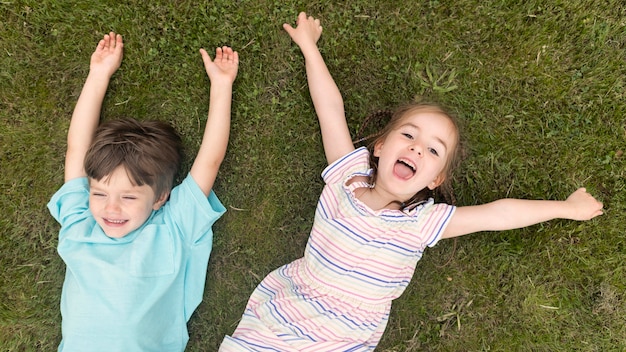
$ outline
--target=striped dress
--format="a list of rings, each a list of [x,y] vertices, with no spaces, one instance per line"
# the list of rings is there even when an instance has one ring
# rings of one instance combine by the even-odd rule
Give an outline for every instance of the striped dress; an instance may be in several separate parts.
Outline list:
[[[232,336],[226,336],[219,351],[371,351],[376,347],[387,325],[392,300],[400,296],[408,285],[418,262],[426,246],[433,246],[440,238],[455,208],[446,204],[435,204],[431,199],[408,211],[388,210],[373,211],[354,196],[355,189],[369,186],[363,182],[348,182],[353,176],[365,176],[369,174],[369,154],[366,148],[359,148],[327,167],[321,175],[326,184],[319,201],[312,230],[303,257],[279,268],[267,275],[251,295],[241,321]]]

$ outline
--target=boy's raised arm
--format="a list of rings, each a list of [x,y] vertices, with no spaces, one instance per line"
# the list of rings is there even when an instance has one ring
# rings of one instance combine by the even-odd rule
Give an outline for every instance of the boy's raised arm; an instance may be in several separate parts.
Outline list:
[[[228,47],[216,48],[214,61],[203,48],[200,51],[207,74],[210,80],[210,98],[207,122],[200,148],[192,166],[190,174],[207,197],[213,186],[217,173],[225,155],[229,137],[232,93],[232,86],[237,74],[239,61],[237,52]]]
[[[443,238],[449,238],[482,231],[499,231],[520,228],[558,218],[583,221],[588,220],[603,214],[603,204],[598,201],[583,188],[579,188],[564,201],[544,200],[502,199],[481,205],[461,207],[457,208],[443,234]]]
[[[105,35],[99,42],[90,60],[90,70],[72,115],[67,140],[67,148],[65,162],[65,181],[85,176],[84,165],[84,159],[87,151],[91,144],[94,133],[99,123],[102,104],[111,77],[120,66],[123,55],[123,43],[121,35],[112,32]]]
[[[322,27],[319,20],[312,17],[307,17],[306,13],[302,12],[298,15],[296,29],[287,23],[282,26],[302,51],[305,61],[308,84],[314,107],[319,120],[323,143],[327,162],[330,164],[354,149],[345,116],[343,100],[340,92],[330,73],[316,44],[322,34]]]

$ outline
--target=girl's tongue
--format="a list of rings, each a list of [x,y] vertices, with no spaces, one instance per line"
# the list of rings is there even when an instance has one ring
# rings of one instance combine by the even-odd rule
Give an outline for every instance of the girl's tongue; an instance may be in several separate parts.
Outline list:
[[[410,178],[414,175],[415,171],[405,163],[398,161],[394,166],[394,173],[399,177],[406,180]]]

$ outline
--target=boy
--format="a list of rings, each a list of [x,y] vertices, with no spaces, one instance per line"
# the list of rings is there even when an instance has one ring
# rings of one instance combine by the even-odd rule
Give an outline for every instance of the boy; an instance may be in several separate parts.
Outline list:
[[[113,121],[98,127],[101,107],[110,78],[122,63],[123,43],[121,35],[110,32],[99,42],[90,62],[90,70],[71,119],[65,165],[65,183],[48,204],[51,214],[61,224],[58,252],[66,264],[66,274],[61,298],[62,336],[59,351],[183,351],[188,340],[186,323],[202,299],[208,259],[212,246],[212,224],[226,211],[212,190],[218,169],[225,155],[229,133],[232,90],[238,67],[238,54],[228,47],[217,48],[213,62],[204,49],[200,49],[206,71],[211,82],[209,113],[201,146],[188,176],[180,185],[172,189],[172,183],[181,159],[180,138],[170,125],[161,122]]]

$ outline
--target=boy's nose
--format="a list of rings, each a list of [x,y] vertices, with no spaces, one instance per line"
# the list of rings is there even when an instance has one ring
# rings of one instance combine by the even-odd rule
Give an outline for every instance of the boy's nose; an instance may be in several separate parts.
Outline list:
[[[105,210],[108,212],[119,212],[120,208],[120,207],[117,201],[113,200],[108,200],[105,206]]]

